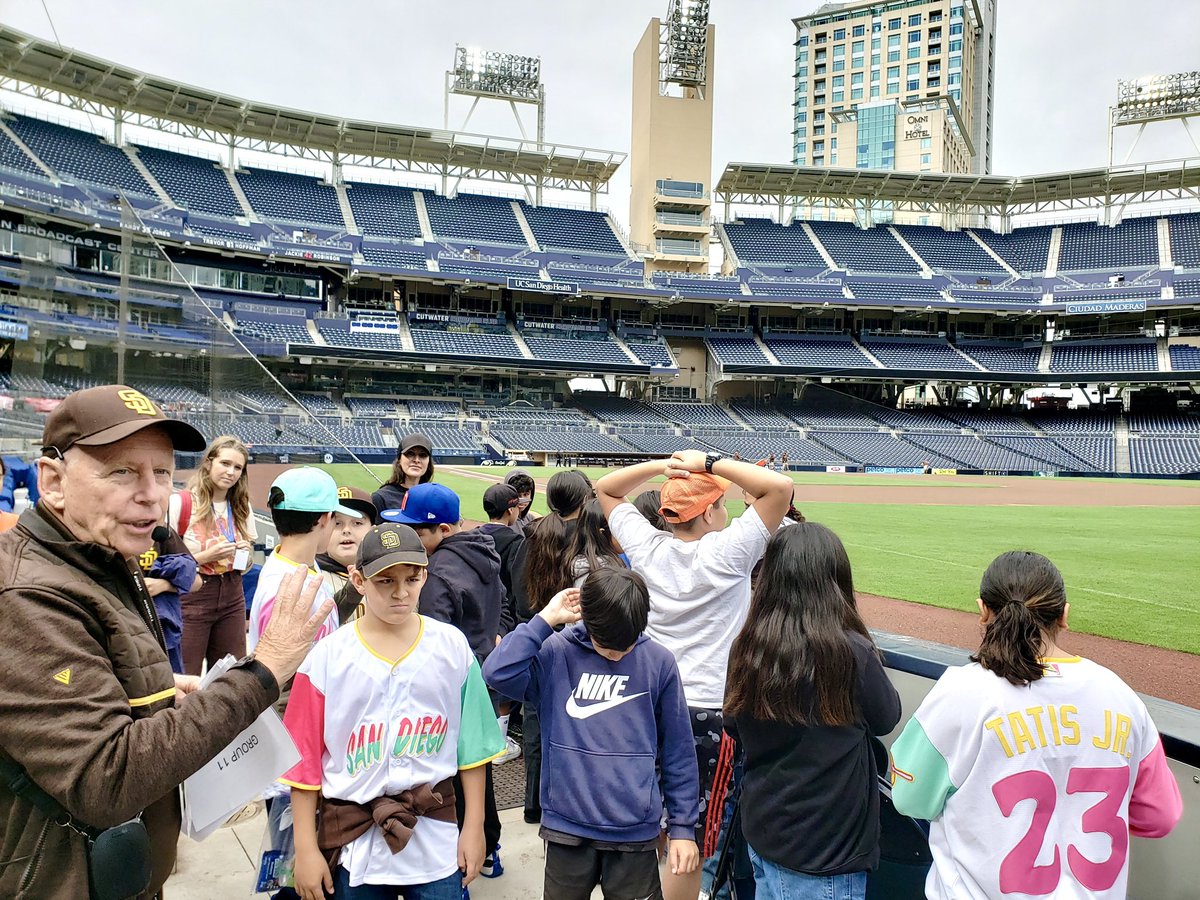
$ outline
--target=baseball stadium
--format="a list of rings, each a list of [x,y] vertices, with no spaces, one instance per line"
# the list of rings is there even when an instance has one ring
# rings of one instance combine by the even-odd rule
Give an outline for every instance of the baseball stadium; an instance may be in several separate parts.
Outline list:
[[[250,450],[247,469],[263,559],[277,543],[266,501],[275,477],[297,464],[322,467],[341,485],[373,492],[387,481],[407,435],[423,434],[439,482],[458,495],[467,526],[487,521],[483,493],[518,469],[534,479],[532,510],[547,515],[546,483],[557,472],[578,468],[594,481],[620,467],[685,451],[758,463],[793,480],[795,508],[840,534],[855,570],[859,605],[909,717],[943,671],[979,647],[978,581],[991,560],[1014,547],[1043,553],[1061,569],[1071,605],[1069,649],[1108,667],[1144,696],[1185,803],[1182,822],[1166,839],[1130,842],[1129,897],[1193,898],[1200,879],[1200,282],[1200,158],[1114,162],[1110,136],[1121,128],[1200,124],[1200,72],[1121,81],[1110,112],[1109,165],[1064,173],[992,175],[991,53],[996,2],[951,0],[831,4],[796,22],[794,158],[787,163],[714,160],[717,35],[706,0],[666,0],[633,52],[632,137],[613,135],[629,152],[549,142],[544,135],[546,100],[538,58],[458,46],[446,74],[443,128],[381,123],[281,107],[172,80],[0,25],[0,451],[10,472],[40,455],[45,417],[74,390],[127,384],[210,439],[233,434]],[[219,837],[182,847],[172,897],[234,896],[252,891],[262,819],[237,828],[237,862],[214,862]],[[517,815],[504,878],[471,884],[476,900],[540,896],[540,842]],[[870,75],[902,9],[919,53],[922,84],[891,100]],[[899,822],[885,823],[883,872],[870,897],[921,897],[926,857],[886,859]],[[477,134],[468,127],[476,105],[511,106],[519,136]],[[631,187],[628,212],[601,205],[622,167]],[[181,487],[201,456],[178,452],[176,482]],[[747,508],[736,485],[726,495],[730,518]],[[527,135],[517,106],[533,109],[537,134]],[[450,110],[471,107],[461,128]]]

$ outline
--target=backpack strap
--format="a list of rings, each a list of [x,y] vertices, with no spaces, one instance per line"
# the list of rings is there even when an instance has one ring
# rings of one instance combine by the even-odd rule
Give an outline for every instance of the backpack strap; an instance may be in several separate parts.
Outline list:
[[[177,532],[181,538],[185,535],[190,525],[190,521],[192,510],[193,498],[190,490],[184,490],[177,493],[180,499],[180,512]]]

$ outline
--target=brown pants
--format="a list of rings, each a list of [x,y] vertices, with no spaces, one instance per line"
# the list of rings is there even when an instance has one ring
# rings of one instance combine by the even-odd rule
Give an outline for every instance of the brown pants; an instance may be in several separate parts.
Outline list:
[[[241,572],[234,572],[221,575],[203,575],[201,588],[181,598],[183,621],[182,647],[185,673],[198,676],[206,660],[210,667],[228,653],[239,659],[246,655],[246,611]]]

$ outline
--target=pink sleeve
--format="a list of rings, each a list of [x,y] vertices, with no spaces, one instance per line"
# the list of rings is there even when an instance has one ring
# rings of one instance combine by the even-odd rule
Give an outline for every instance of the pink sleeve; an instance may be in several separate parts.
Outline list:
[[[1129,805],[1129,822],[1131,835],[1147,838],[1158,838],[1167,835],[1181,819],[1183,806],[1179,787],[1168,765],[1160,737],[1152,750],[1140,764]]]
[[[310,790],[320,790],[322,783],[322,761],[324,749],[324,696],[312,683],[306,674],[298,673],[294,679],[284,718],[284,724],[292,738],[301,756],[301,760],[278,780],[293,787]]]

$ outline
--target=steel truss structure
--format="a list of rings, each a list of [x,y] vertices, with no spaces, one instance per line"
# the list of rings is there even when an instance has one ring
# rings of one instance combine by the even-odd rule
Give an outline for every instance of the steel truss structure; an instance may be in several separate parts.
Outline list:
[[[1196,158],[1023,177],[941,173],[922,173],[744,163],[729,163],[714,192],[728,222],[734,204],[776,206],[782,224],[787,211],[795,202],[855,211],[879,203],[891,204],[895,210],[944,213],[947,228],[960,227],[975,218],[990,217],[994,231],[1010,231],[1013,216],[1067,212],[1083,209],[1103,210],[1107,224],[1117,224],[1129,205],[1184,201],[1200,204],[1200,159]]]
[[[228,165],[234,166],[236,150],[263,152],[329,164],[335,179],[341,179],[341,167],[349,165],[431,175],[443,178],[476,180],[589,192],[594,209],[597,194],[607,192],[608,182],[627,156],[622,152],[493,136],[362,121],[262,104],[157,77],[60,46],[0,25],[0,91],[59,105],[114,122],[114,139],[120,143],[122,126],[127,124],[221,145],[228,150]]]

